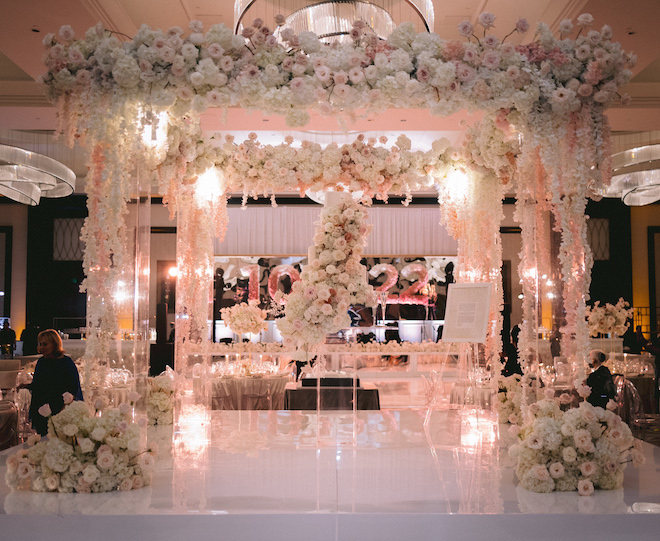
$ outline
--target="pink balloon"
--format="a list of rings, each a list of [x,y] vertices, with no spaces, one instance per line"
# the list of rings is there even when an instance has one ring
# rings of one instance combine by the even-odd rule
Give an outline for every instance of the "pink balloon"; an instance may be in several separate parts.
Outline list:
[[[254,265],[250,265],[240,268],[240,274],[244,277],[249,277],[249,281],[248,296],[249,301],[259,301],[259,266],[255,264]]]
[[[268,282],[268,291],[270,296],[273,301],[278,290],[278,286],[282,276],[289,276],[292,283],[300,280],[299,272],[291,265],[278,265],[271,270]],[[286,298],[281,298],[278,304],[285,305],[286,303]]]
[[[381,263],[374,266],[369,272],[374,278],[384,273],[386,274],[386,279],[384,283],[376,288],[375,289],[376,292],[385,292],[394,287],[397,282],[398,278],[398,272],[394,266],[390,264]]]
[[[429,281],[428,271],[424,264],[416,263],[412,263],[404,267],[401,272],[401,276],[406,279],[409,280],[416,275],[419,280],[407,289],[399,294],[399,304],[417,304],[428,305],[428,297],[425,295],[419,295],[417,294]]]

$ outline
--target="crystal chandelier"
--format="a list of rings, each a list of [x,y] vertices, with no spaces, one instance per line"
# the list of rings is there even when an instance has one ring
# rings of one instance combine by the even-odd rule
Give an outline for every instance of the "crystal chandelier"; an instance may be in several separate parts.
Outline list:
[[[432,31],[434,21],[433,4],[431,0],[290,0],[235,0],[234,30],[238,35],[246,22],[258,17],[267,21],[276,14],[282,14],[287,18],[283,28],[289,28],[296,33],[309,31],[314,33],[325,43],[350,41],[349,34],[355,20],[362,20],[372,29],[377,36],[384,39],[392,32],[398,23],[409,20],[418,24],[418,30]]]
[[[625,204],[631,206],[643,206],[660,200],[660,144],[652,144],[631,149],[613,155],[613,174],[610,186],[606,188],[603,195],[607,197],[620,197]]]
[[[56,198],[68,196],[74,192],[76,177],[72,170],[52,158],[16,147],[0,144],[0,194],[17,202],[33,206],[38,204],[41,197]]]

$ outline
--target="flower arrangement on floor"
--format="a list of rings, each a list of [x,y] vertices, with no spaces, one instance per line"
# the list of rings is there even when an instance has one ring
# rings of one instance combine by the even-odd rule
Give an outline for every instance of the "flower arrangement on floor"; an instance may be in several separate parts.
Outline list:
[[[610,490],[620,488],[623,482],[623,471],[629,459],[636,467],[644,462],[639,440],[635,440],[628,426],[614,413],[583,401],[578,408],[561,411],[558,399],[546,399],[530,405],[518,436],[519,441],[510,447],[510,453],[517,458],[516,474],[523,488],[536,492],[569,491],[577,490],[580,495],[590,495],[597,488]]]
[[[171,425],[173,422],[174,381],[173,380],[173,374],[171,370],[167,371],[149,380],[149,394],[147,404],[147,412],[150,425]]]
[[[596,301],[593,307],[587,309],[588,322],[590,335],[594,337],[600,334],[607,334],[614,333],[618,335],[623,335],[630,325],[629,321],[633,316],[633,308],[630,308],[630,304],[621,297],[615,305],[607,303],[602,307],[599,301]]]
[[[314,238],[314,253],[301,274],[301,280],[294,283],[285,308],[285,315],[276,323],[284,338],[285,346],[293,346],[307,352],[325,340],[326,335],[350,327],[349,306],[358,304],[372,306],[376,304],[376,295],[366,279],[366,269],[360,262],[370,226],[366,224],[366,212],[350,195],[328,192],[326,202],[316,226]]]
[[[256,302],[251,302],[247,303],[241,303],[221,310],[222,318],[232,331],[239,335],[247,333],[257,334],[269,328],[265,322],[268,313],[264,310],[259,308]]]
[[[499,378],[497,382],[498,386],[497,400],[495,404],[500,424],[509,423],[516,425],[522,420],[521,409],[521,404],[523,395],[522,378],[518,373],[513,375]]]
[[[72,402],[73,398],[69,393],[65,393],[65,407],[58,415],[51,416],[50,408],[46,403],[38,412],[49,418],[48,441],[42,441],[39,435],[30,437],[27,449],[22,449],[7,458],[6,482],[11,489],[45,492],[105,492],[115,490],[126,491],[143,487],[151,483],[151,471],[155,461],[153,452],[140,449],[139,426],[128,419],[129,412],[122,413],[120,409],[108,409],[102,412],[95,411],[82,401]]]

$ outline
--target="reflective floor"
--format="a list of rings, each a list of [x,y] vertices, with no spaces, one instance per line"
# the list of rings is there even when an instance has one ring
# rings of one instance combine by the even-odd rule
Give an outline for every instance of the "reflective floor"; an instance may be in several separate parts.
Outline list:
[[[321,414],[289,411],[213,411],[207,424],[204,412],[192,411],[183,416],[176,435],[170,427],[149,429],[148,440],[157,442],[161,451],[151,487],[135,491],[89,495],[11,492],[2,484],[0,490],[2,539],[50,537],[64,539],[71,526],[94,529],[98,539],[133,538],[138,530],[142,539],[171,539],[178,530],[202,536],[218,531],[220,539],[349,539],[354,538],[407,539],[414,530],[415,537],[438,539],[437,532],[445,532],[448,539],[470,539],[487,534],[489,539],[571,539],[623,539],[634,531],[633,539],[657,538],[660,533],[660,448],[644,444],[647,463],[638,470],[628,467],[622,491],[597,491],[592,497],[580,497],[575,493],[534,494],[519,488],[507,453],[508,435],[487,412],[434,411],[426,428],[424,422],[425,411],[408,409],[371,412]],[[0,456],[0,473],[4,474],[6,452]]]

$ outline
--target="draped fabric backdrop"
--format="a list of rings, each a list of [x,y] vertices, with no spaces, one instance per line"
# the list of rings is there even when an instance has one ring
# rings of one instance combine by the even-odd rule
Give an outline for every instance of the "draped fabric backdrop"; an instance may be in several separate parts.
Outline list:
[[[297,205],[274,207],[248,207],[244,210],[236,207],[228,208],[229,220],[226,238],[223,242],[215,241],[215,254],[224,256],[239,255],[306,255],[312,242],[314,224],[319,216],[322,207]],[[365,255],[393,256],[402,255],[457,255],[457,243],[440,223],[440,211],[438,207],[415,206],[407,207],[397,204],[386,207],[373,207],[368,209],[369,222],[375,226],[368,239]]]

